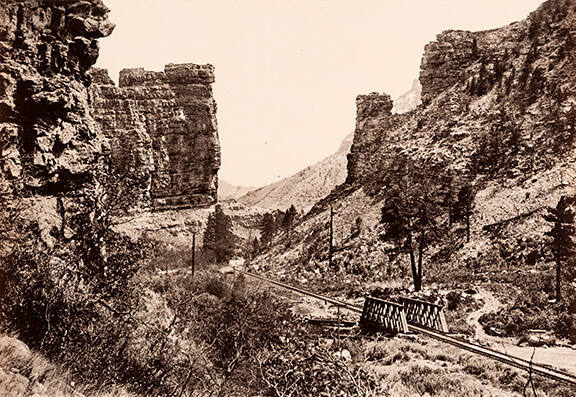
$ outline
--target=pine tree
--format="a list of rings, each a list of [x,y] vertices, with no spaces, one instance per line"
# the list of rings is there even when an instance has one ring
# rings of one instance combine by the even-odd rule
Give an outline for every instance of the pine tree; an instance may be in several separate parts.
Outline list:
[[[294,205],[291,205],[289,209],[285,213],[281,224],[281,228],[286,232],[287,238],[287,242],[288,248],[291,244],[291,239],[294,226],[298,213]]]
[[[561,289],[561,282],[564,264],[566,264],[576,256],[575,229],[576,201],[576,196],[568,197],[563,195],[555,208],[548,208],[548,214],[543,217],[553,224],[551,230],[545,233],[552,238],[552,250],[556,264],[556,297],[559,302],[562,298]]]
[[[350,238],[355,238],[360,235],[361,232],[363,228],[363,221],[361,217],[357,217],[354,224],[351,229],[351,234]]]
[[[252,240],[251,245],[251,256],[252,258],[256,256],[259,253],[261,246],[259,239],[256,237]]]
[[[467,242],[471,241],[470,240],[470,220],[472,212],[474,201],[475,195],[473,187],[469,182],[466,182],[459,191],[457,201],[455,204],[453,219],[457,222],[465,222],[466,226],[466,232]]]
[[[224,213],[220,205],[216,205],[215,210],[209,216],[204,236],[203,250],[207,256],[216,261],[216,263],[222,263],[232,258],[234,254],[236,243],[236,238],[232,232],[231,218]]]
[[[285,230],[290,230],[294,225],[297,215],[297,211],[294,205],[291,205],[289,209],[285,212],[282,222],[281,227]]]
[[[260,242],[262,246],[267,247],[269,246],[276,232],[276,221],[274,216],[270,213],[266,213],[263,218],[261,225],[261,235]]]
[[[401,252],[407,252],[409,256],[415,291],[421,291],[423,276],[423,257],[425,249],[437,232],[437,226],[435,218],[438,208],[430,194],[426,191],[422,185],[414,185],[414,190],[406,190],[394,189],[387,204],[381,211],[381,223],[386,224],[386,232],[381,236],[383,240],[392,240],[396,242]]]

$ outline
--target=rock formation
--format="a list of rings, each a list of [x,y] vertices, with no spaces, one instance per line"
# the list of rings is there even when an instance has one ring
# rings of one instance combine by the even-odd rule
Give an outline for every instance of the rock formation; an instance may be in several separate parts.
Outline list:
[[[111,144],[112,167],[121,175],[135,178],[141,206],[155,209],[182,208],[213,204],[217,196],[217,174],[220,164],[220,149],[218,140],[215,102],[212,96],[211,85],[214,81],[214,71],[212,65],[177,64],[166,65],[164,72],[152,72],[141,69],[125,69],[120,72],[119,87],[115,86],[105,70],[93,69],[92,105],[96,121]]]
[[[104,142],[97,134],[89,109],[87,88],[91,82],[86,72],[96,61],[98,54],[98,38],[108,36],[114,27],[106,18],[108,11],[101,0],[79,1],[36,0],[4,0],[0,6],[0,139],[2,149],[1,178],[3,192],[13,188],[42,195],[75,190],[91,183],[94,168],[102,152]]]
[[[371,173],[370,169],[366,167],[375,147],[380,147],[384,136],[383,132],[389,129],[391,125],[392,114],[391,112],[393,105],[392,101],[389,95],[385,94],[372,93],[368,95],[359,95],[356,100],[357,111],[356,126],[353,143],[348,158],[348,171],[347,182],[359,180]]]
[[[438,273],[481,265],[482,258],[490,258],[490,263],[512,263],[518,267],[549,266],[545,232],[551,226],[542,219],[547,206],[554,207],[562,195],[574,194],[576,176],[576,0],[549,0],[525,20],[497,29],[481,32],[446,31],[426,47],[421,66],[422,105],[409,113],[391,115],[392,104],[387,94],[360,95],[357,99],[357,118],[353,144],[348,159],[348,175],[345,183],[315,205],[297,229],[300,241],[287,250],[280,243],[258,260],[258,265],[269,266],[278,257],[278,269],[290,269],[296,276],[309,280],[315,277],[327,277],[335,271],[327,268],[327,253],[329,206],[335,210],[334,229],[342,235],[333,263],[348,274],[364,275],[372,281],[407,275],[406,256],[391,252],[391,242],[383,242],[380,237],[385,234],[385,226],[380,223],[382,208],[387,205],[394,188],[428,186],[442,210],[435,221],[448,224],[450,202],[466,182],[472,186],[475,194],[471,222],[471,242],[462,241],[462,228],[454,227],[435,243],[433,250],[424,261]],[[351,228],[359,218],[363,232],[352,232]]]
[[[91,197],[97,187],[97,174],[103,156],[107,151],[107,142],[98,132],[90,111],[88,91],[90,80],[87,71],[96,61],[99,49],[97,39],[110,35],[114,27],[107,19],[108,10],[100,0],[78,1],[46,0],[3,0],[0,4],[0,194],[1,201],[0,223],[6,222],[5,216],[9,207],[17,206],[24,218],[37,224],[43,240],[50,241],[55,230],[65,231],[65,214]]]
[[[560,0],[547,2],[527,19],[502,28],[481,32],[447,31],[437,36],[436,40],[426,46],[421,67],[420,79],[424,106],[413,114],[390,116],[386,95],[360,95],[357,100],[358,111],[357,126],[348,166],[348,184],[380,181],[393,164],[388,160],[391,155],[402,154],[419,163],[427,162],[461,171],[484,174],[486,169],[471,169],[490,165],[476,161],[491,147],[515,147],[512,152],[504,154],[509,164],[515,163],[513,173],[526,177],[549,167],[561,158],[560,154],[570,148],[564,144],[574,137],[576,114],[574,80],[576,68],[574,64],[574,2]]]

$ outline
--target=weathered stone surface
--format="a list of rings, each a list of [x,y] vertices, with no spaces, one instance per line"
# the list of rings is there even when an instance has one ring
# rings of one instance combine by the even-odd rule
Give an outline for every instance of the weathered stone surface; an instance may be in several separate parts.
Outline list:
[[[370,282],[409,276],[410,270],[406,256],[393,251],[394,244],[381,238],[389,231],[382,221],[382,208],[390,205],[392,196],[418,197],[419,189],[431,189],[440,212],[435,220],[446,227],[449,221],[451,194],[460,193],[464,182],[474,186],[474,207],[470,219],[470,242],[463,241],[458,247],[453,243],[461,238],[453,229],[434,242],[434,248],[424,257],[430,273],[445,274],[467,268],[471,278],[477,266],[493,266],[485,262],[512,264],[526,270],[535,265],[527,259],[537,254],[541,263],[554,260],[541,253],[549,252],[549,242],[545,234],[551,227],[543,218],[547,207],[554,207],[562,195],[573,195],[576,182],[576,0],[549,0],[525,20],[502,28],[484,32],[445,32],[426,48],[420,78],[425,99],[422,105],[406,114],[390,115],[389,98],[385,95],[373,94],[359,97],[354,142],[348,160],[348,177],[346,182],[316,204],[295,230],[292,248],[276,244],[252,263],[260,269],[304,281],[316,279],[326,282],[338,268],[353,283],[361,277]],[[329,266],[328,252],[330,208],[337,214],[334,218],[335,235],[342,232],[341,249],[337,249]],[[360,233],[348,232],[358,219],[362,226]]]
[[[213,98],[211,85],[214,81],[214,71],[211,65],[171,64],[166,66],[164,72],[153,72],[142,69],[125,69],[120,72],[119,87],[114,86],[106,71],[93,68],[93,112],[101,129],[111,143],[112,164],[118,172],[134,177],[140,181],[138,195],[140,199],[139,206],[156,209],[183,208],[214,204],[217,196],[217,174],[220,164],[220,148],[218,139],[216,115],[216,104]]]
[[[369,171],[365,166],[369,160],[364,156],[369,156],[375,147],[379,146],[386,130],[390,127],[389,121],[392,116],[393,103],[389,95],[385,94],[372,93],[368,95],[359,95],[356,99],[357,112],[356,125],[353,144],[348,155],[348,175],[347,180],[351,181],[359,179]]]
[[[20,191],[44,195],[76,191],[92,183],[95,166],[99,161],[105,142],[96,133],[89,106],[87,88],[90,81],[86,73],[98,56],[98,38],[110,34],[114,27],[106,18],[108,10],[100,0],[80,1],[32,0],[4,0],[0,5],[0,176],[2,192]]]
[[[392,115],[388,112],[387,96],[373,94],[357,97],[358,109],[354,142],[349,158],[347,181],[349,185],[378,184],[384,176],[392,174],[396,165],[387,158],[401,153],[418,164],[428,163],[441,168],[450,167],[456,173],[469,172],[474,166],[473,157],[484,149],[478,146],[478,140],[495,140],[496,132],[504,137],[512,133],[518,147],[514,154],[516,165],[513,173],[526,176],[549,167],[562,157],[557,154],[569,148],[561,142],[568,142],[575,133],[576,115],[575,64],[576,20],[573,0],[549,0],[525,20],[497,29],[479,32],[447,31],[437,36],[436,40],[426,46],[421,66],[420,81],[422,85],[423,106],[408,114]],[[506,139],[501,138],[500,147],[513,146]]]
[[[27,345],[21,341],[17,339],[6,336],[2,336],[0,339],[0,352],[2,357],[9,358],[10,366],[17,369],[24,368],[27,363],[31,357],[31,352]]]
[[[19,397],[25,395],[29,385],[29,380],[25,377],[17,373],[9,372],[11,371],[5,372],[0,367],[0,389],[4,397]]]

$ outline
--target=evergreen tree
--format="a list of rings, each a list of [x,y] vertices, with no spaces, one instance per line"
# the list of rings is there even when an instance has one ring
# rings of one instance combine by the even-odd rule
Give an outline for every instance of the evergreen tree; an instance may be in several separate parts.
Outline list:
[[[351,234],[350,238],[354,238],[360,235],[361,232],[363,227],[363,221],[361,217],[357,217],[354,224],[351,229]]]
[[[562,298],[561,289],[561,282],[563,271],[563,266],[573,260],[576,255],[575,232],[576,196],[568,197],[563,195],[555,208],[548,208],[548,213],[544,218],[553,224],[551,230],[545,233],[552,238],[552,250],[556,264],[556,297],[559,302]]]
[[[297,211],[294,205],[291,205],[289,209],[284,214],[281,226],[284,230],[290,230],[294,225],[297,215]]]
[[[263,218],[261,225],[261,233],[260,242],[263,247],[268,247],[270,244],[276,232],[276,220],[274,216],[270,213],[266,213]]]
[[[220,205],[216,205],[215,210],[209,215],[206,228],[204,234],[203,250],[206,255],[217,263],[222,263],[229,260],[233,257],[236,244],[236,238],[232,232],[231,218],[224,213]]]
[[[422,286],[423,272],[423,257],[425,249],[438,232],[438,226],[435,218],[438,214],[440,208],[435,202],[433,197],[426,189],[427,183],[423,184],[415,184],[409,189],[395,189],[390,191],[391,196],[386,205],[381,211],[381,223],[386,224],[386,232],[381,236],[383,240],[391,240],[395,241],[400,251],[409,255],[415,291],[420,291]]]
[[[281,224],[281,228],[286,232],[287,238],[287,242],[288,248],[291,244],[291,239],[294,226],[296,219],[298,215],[297,211],[294,205],[291,205],[289,209],[284,213],[283,219]]]
[[[278,210],[273,214],[274,220],[274,233],[278,232],[280,230],[284,228],[282,227],[285,215],[285,212]]]
[[[256,256],[259,252],[261,248],[261,245],[259,239],[256,237],[252,240],[251,245],[251,256],[252,258]]]
[[[472,212],[475,195],[474,190],[471,184],[468,182],[466,182],[459,191],[457,201],[454,206],[453,220],[457,222],[465,222],[466,226],[466,230],[467,242],[471,241],[470,240],[470,219]]]

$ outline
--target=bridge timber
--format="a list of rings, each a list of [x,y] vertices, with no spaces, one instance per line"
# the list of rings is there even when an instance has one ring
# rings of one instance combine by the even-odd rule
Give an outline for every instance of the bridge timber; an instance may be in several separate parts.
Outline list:
[[[440,341],[488,358],[493,359],[529,372],[543,376],[554,380],[576,385],[576,376],[554,369],[539,365],[523,359],[503,353],[475,344],[456,338],[443,332],[437,331],[417,325],[409,324],[407,325],[409,332],[419,333]],[[307,295],[338,306],[356,313],[362,314],[363,308],[317,294],[286,284],[252,273],[236,270],[239,273],[298,293],[302,295]]]
[[[411,324],[439,331],[447,334],[449,331],[444,315],[443,306],[420,300],[408,298],[403,298],[402,300],[406,313],[407,322]]]
[[[365,329],[370,330],[384,330],[395,333],[408,333],[409,331],[404,306],[400,304],[386,301],[372,297],[367,297],[365,301],[360,320],[360,326]]]

